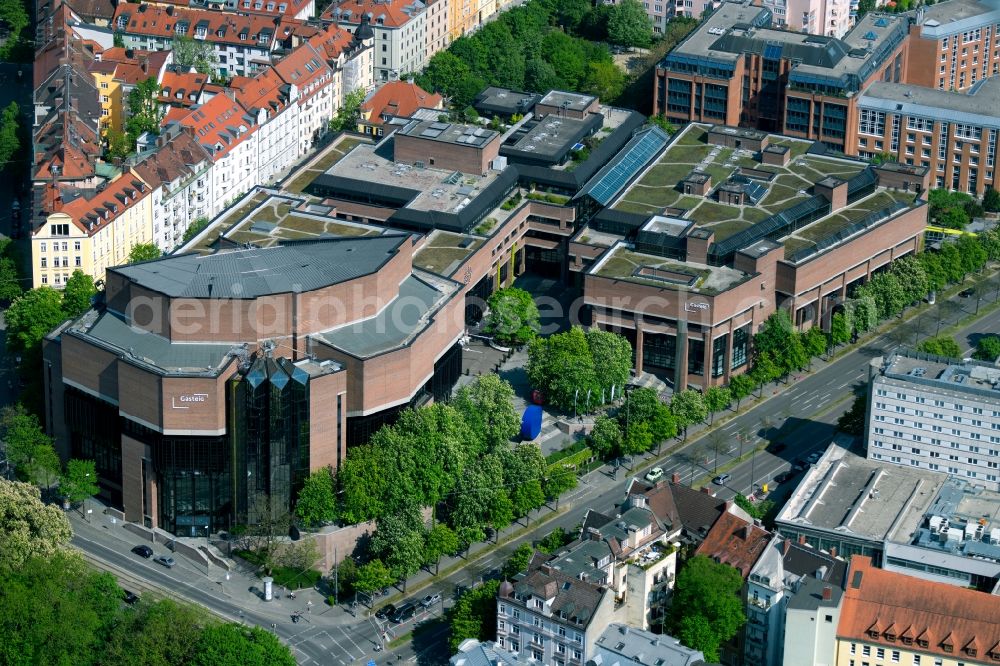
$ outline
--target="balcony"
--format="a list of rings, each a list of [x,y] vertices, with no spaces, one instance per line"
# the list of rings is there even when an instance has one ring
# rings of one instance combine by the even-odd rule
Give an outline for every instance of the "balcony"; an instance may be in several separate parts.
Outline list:
[[[771,603],[762,599],[752,597],[748,599],[748,603],[752,606],[766,611],[770,609]]]

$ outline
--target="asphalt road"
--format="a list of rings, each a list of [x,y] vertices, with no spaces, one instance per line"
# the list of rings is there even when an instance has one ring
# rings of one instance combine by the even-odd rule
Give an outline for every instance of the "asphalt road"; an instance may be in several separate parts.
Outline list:
[[[582,479],[580,486],[563,498],[564,513],[507,544],[426,585],[419,582],[427,576],[411,581],[410,598],[438,591],[450,606],[457,590],[495,575],[502,563],[520,543],[537,539],[557,527],[573,530],[588,509],[613,514],[631,476],[640,477],[653,466],[662,467],[667,477],[676,472],[684,483],[700,483],[713,475],[716,464],[713,442],[721,441],[719,463],[722,467],[740,452],[736,433],[745,433],[751,441],[759,441],[758,433],[766,424],[768,439],[786,445],[780,453],[761,452],[727,471],[732,477],[724,487],[714,487],[721,497],[744,493],[789,468],[793,461],[825,448],[833,436],[835,419],[850,406],[852,389],[866,378],[869,359],[889,352],[900,343],[898,335],[888,334],[877,336],[813,372],[791,380],[792,386],[781,386],[782,391],[762,403],[736,414],[714,435],[699,437],[693,433],[685,447],[661,458],[648,456],[614,476],[607,470],[592,472]],[[88,526],[89,532],[74,537],[74,544],[89,555],[139,577],[151,586],[177,593],[225,618],[271,627],[293,648],[301,664],[342,664],[406,660],[428,665],[448,662],[444,628],[438,625],[412,642],[408,641],[389,652],[377,652],[379,627],[360,610],[357,617],[349,616],[342,607],[320,609],[297,624],[291,623],[289,612],[282,611],[283,600],[263,607],[241,590],[226,590],[224,584],[207,584],[205,573],[188,571],[183,560],[172,571],[128,553],[128,549],[105,544],[100,531]],[[979,334],[1000,331],[1000,311],[996,311],[959,331],[956,337],[966,349]],[[402,627],[393,624],[391,638],[405,634],[416,622],[443,612],[441,606]],[[952,320],[971,313],[975,307],[974,299],[956,299],[966,311],[952,315]]]

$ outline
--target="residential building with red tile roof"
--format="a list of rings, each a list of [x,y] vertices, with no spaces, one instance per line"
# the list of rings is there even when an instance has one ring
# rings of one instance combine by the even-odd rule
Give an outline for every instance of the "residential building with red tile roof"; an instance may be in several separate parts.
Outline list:
[[[361,105],[358,123],[358,131],[365,134],[380,136],[389,131],[385,129],[385,124],[394,118],[408,118],[420,108],[443,109],[443,98],[435,93],[429,93],[414,83],[407,81],[394,81],[385,84]]]
[[[428,60],[426,31],[427,7],[421,0],[342,0],[332,3],[322,16],[333,21],[348,31],[355,32],[362,24],[362,17],[367,17],[367,21],[374,33],[377,50],[374,56],[375,81],[380,82],[398,80],[402,74],[421,70]]]
[[[836,633],[836,664],[846,666],[853,660],[858,664],[863,660],[875,663],[972,665],[1000,663],[1000,598],[990,594],[917,578],[876,568],[869,557],[856,555],[851,560]]]
[[[695,554],[704,556],[737,569],[745,580],[748,576],[751,569],[765,550],[772,537],[771,533],[749,521],[731,513],[726,512],[721,515],[708,532]]]
[[[270,63],[270,53],[275,47],[278,30],[275,19],[265,16],[248,16],[202,9],[123,3],[117,8],[113,24],[122,37],[127,47],[136,48],[170,50],[176,37],[187,36],[210,43],[215,50],[220,76],[247,75]]]
[[[107,129],[121,131],[124,127],[126,102],[131,91],[141,81],[153,78],[160,82],[173,58],[172,51],[136,51],[119,47],[114,47],[96,54],[95,60],[87,67],[100,93],[102,132]]]
[[[315,15],[315,0],[214,0],[210,1],[202,0],[154,0],[150,4],[222,11],[246,15],[259,15],[274,18],[292,18],[305,20],[311,18]]]
[[[298,134],[299,154],[304,154],[310,150],[315,140],[324,132],[335,111],[334,100],[342,98],[339,90],[335,90],[335,84],[339,84],[339,77],[335,78],[333,70],[326,64],[324,56],[309,43],[305,43],[292,51],[273,66],[278,77],[290,86],[290,100],[297,103],[299,108],[298,117]]]
[[[356,31],[352,34],[335,23],[330,23],[325,29],[308,40],[309,44],[321,54],[327,64],[334,72],[335,79],[340,78],[334,84],[335,98],[334,108],[340,108],[343,104],[346,96],[356,90],[363,90],[366,94],[374,88],[374,40],[372,32],[369,38],[364,37],[367,31]]]
[[[451,0],[427,0],[427,11],[425,31],[425,56],[428,61],[437,53],[447,48],[452,39],[449,27],[449,20]]]
[[[257,133],[259,127],[252,116],[232,97],[232,91],[218,95],[190,112],[179,121],[170,121],[165,127],[169,128],[176,122],[206,149],[213,159],[211,197],[208,216],[212,217],[222,210],[228,201],[244,193],[259,183]]]
[[[103,279],[106,268],[124,263],[133,245],[152,242],[152,207],[150,187],[134,172],[128,171],[103,187],[89,190],[63,190],[56,205],[56,210],[48,215],[44,223],[33,230],[31,241],[33,286],[63,287],[73,271],[80,270],[96,279]]]
[[[212,170],[214,163],[211,154],[188,132],[175,130],[171,132],[166,132],[157,139],[156,150],[137,163],[132,169],[152,188],[152,226],[153,242],[165,252],[171,251],[182,242],[183,235],[192,221],[208,215],[212,199]]]
[[[274,67],[270,67],[260,72],[252,79],[235,79],[230,83],[237,101],[255,119],[257,139],[259,183],[269,183],[276,179],[303,154],[299,140],[299,125],[301,117],[301,110],[297,99],[293,98],[297,91],[280,77]]]
[[[172,66],[166,70],[160,82],[160,92],[158,96],[158,101],[167,106],[187,108],[204,103],[215,95],[224,91],[224,87],[217,84],[212,84],[209,76],[193,71],[186,71],[179,66]]]

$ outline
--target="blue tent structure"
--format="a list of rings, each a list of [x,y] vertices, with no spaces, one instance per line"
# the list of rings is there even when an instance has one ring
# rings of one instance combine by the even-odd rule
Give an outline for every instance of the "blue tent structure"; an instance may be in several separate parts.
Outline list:
[[[522,440],[532,441],[540,434],[542,424],[543,414],[542,408],[537,405],[530,405],[525,408],[522,417],[520,436]]]

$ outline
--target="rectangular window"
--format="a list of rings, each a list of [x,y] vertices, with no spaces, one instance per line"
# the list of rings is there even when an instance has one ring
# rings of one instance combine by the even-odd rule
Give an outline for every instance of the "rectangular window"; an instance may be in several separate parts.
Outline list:
[[[866,134],[880,137],[884,135],[885,127],[885,113],[883,112],[865,109],[860,109],[859,134]]]

